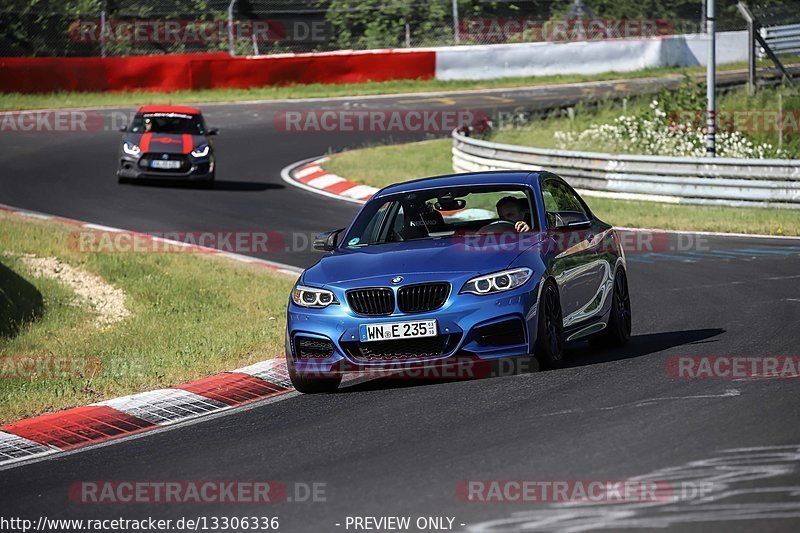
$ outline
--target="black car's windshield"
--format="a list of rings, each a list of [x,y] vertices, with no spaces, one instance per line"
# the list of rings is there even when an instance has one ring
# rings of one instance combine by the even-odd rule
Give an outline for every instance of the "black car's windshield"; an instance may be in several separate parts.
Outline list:
[[[201,115],[174,113],[139,113],[134,117],[129,131],[132,133],[145,133],[149,132],[167,134],[182,134],[205,135],[205,127]]]
[[[485,233],[519,232],[536,230],[533,204],[525,186],[466,186],[423,190],[397,194],[374,200],[368,204],[358,217],[343,241],[345,246],[354,247],[412,240],[440,238]]]

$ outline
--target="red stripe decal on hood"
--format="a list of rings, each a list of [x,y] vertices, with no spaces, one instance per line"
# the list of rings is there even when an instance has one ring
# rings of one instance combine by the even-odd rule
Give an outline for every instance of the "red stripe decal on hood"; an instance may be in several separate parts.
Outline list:
[[[152,134],[151,132],[147,132],[142,135],[140,142],[140,148],[142,152],[148,152],[151,138]]]
[[[184,154],[188,154],[192,149],[193,148],[192,144],[192,136],[189,134],[184,134],[182,135],[183,145],[183,152]]]

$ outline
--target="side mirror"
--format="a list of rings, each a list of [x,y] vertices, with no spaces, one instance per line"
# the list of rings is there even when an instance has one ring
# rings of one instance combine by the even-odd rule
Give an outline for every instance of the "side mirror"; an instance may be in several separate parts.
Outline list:
[[[575,211],[547,211],[548,224],[555,230],[574,230],[584,228],[591,226],[591,220],[588,219],[584,213]]]
[[[124,125],[119,128],[120,133],[121,132],[127,132],[128,128],[128,126],[126,125]]]
[[[324,251],[330,251],[336,248],[338,241],[339,234],[345,229],[340,227],[340,229],[328,231],[317,235],[314,240],[313,247],[315,250]]]
[[[587,220],[581,220],[583,221],[568,222],[564,228],[565,229],[574,230],[578,229],[587,228],[591,226],[591,221]]]
[[[213,136],[218,135],[220,131],[219,128],[209,128],[208,133],[209,136]]]

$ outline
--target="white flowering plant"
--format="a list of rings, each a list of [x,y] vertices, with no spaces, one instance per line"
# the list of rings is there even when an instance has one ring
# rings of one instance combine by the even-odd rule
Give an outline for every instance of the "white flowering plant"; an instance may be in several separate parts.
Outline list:
[[[684,86],[673,92],[662,90],[646,109],[636,114],[618,116],[610,123],[595,123],[580,131],[555,131],[554,136],[556,146],[561,149],[578,150],[599,150],[614,153],[632,153],[650,155],[701,157],[706,155],[706,140],[705,113],[702,98],[696,85]],[[763,158],[789,158],[790,154],[768,142],[755,142],[744,132],[718,127],[716,137],[716,154],[720,157],[765,159]]]

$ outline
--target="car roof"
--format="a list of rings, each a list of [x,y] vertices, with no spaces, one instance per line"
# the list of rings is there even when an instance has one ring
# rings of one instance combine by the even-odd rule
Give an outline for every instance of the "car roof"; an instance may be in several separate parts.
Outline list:
[[[530,171],[489,171],[483,172],[465,173],[418,179],[388,186],[377,193],[375,197],[433,188],[478,185],[529,185],[538,179],[539,173]]]
[[[142,106],[138,109],[137,113],[171,113],[194,114],[198,115],[201,114],[200,110],[194,107],[165,105],[148,105],[146,106]]]

